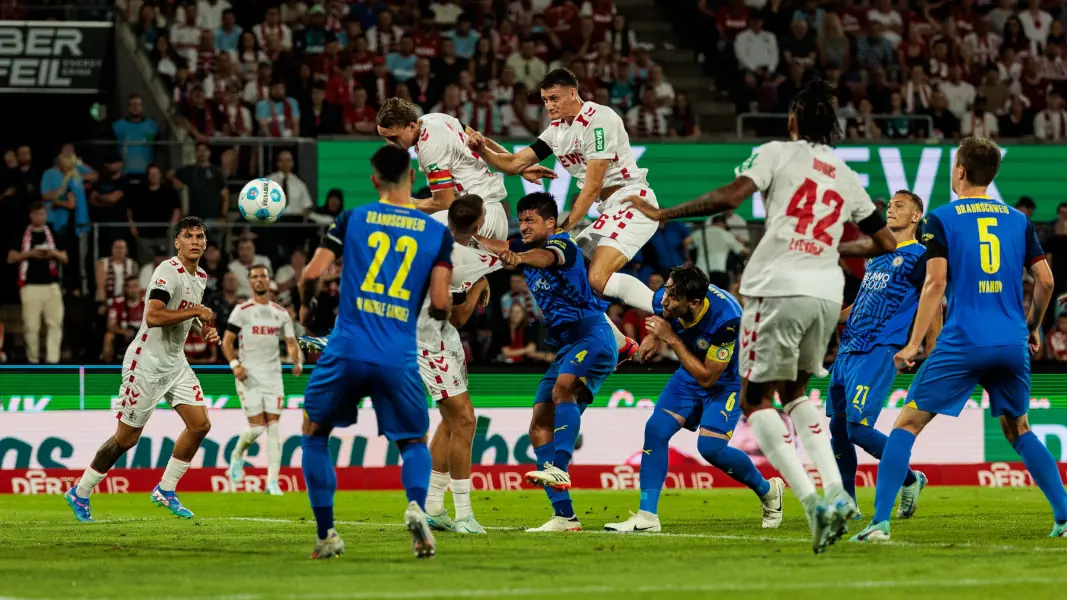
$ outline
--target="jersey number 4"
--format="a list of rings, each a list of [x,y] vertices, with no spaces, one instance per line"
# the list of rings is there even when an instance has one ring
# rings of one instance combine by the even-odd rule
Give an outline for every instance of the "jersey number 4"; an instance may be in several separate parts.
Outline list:
[[[814,210],[818,189],[816,182],[810,179],[806,179],[794,193],[786,209],[786,216],[797,217],[796,233],[806,237],[814,217]],[[812,232],[812,236],[815,240],[827,245],[833,245],[834,241],[832,236],[826,231],[838,222],[845,201],[835,190],[829,189],[823,193],[821,203],[831,207],[831,212],[816,223]]]
[[[368,245],[376,251],[360,289],[367,293],[381,294],[385,293],[385,284],[377,281],[380,270],[390,250],[393,246],[392,240],[388,234],[379,231],[370,235],[368,239]],[[410,291],[403,287],[417,253],[418,245],[416,240],[408,235],[397,238],[395,245],[395,251],[403,254],[402,262],[393,280],[388,289],[388,296],[405,301],[410,300]]]

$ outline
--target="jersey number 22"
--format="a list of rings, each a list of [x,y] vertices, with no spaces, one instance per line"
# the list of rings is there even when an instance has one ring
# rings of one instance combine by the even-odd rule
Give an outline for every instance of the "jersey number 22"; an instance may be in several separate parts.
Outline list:
[[[380,270],[393,244],[389,235],[379,231],[371,234],[368,239],[368,244],[371,248],[375,248],[375,254],[361,286],[361,291],[377,294],[385,293],[385,284],[377,281]],[[416,240],[409,236],[402,236],[397,239],[394,250],[404,254],[402,262],[388,290],[388,296],[406,301],[410,299],[410,291],[403,287],[417,253],[418,245]]]

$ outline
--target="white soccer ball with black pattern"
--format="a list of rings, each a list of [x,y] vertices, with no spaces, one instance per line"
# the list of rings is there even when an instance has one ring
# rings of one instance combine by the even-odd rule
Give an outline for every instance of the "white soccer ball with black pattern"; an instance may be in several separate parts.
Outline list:
[[[239,194],[237,204],[239,212],[244,219],[254,223],[266,223],[275,222],[286,206],[287,199],[282,187],[273,180],[266,178],[259,178],[246,184]]]

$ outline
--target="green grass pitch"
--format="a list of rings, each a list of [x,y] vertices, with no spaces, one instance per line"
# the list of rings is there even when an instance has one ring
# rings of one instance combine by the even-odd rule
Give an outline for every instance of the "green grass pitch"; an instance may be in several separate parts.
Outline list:
[[[309,561],[316,533],[305,495],[296,493],[277,498],[262,495],[182,494],[182,499],[198,516],[185,522],[150,504],[147,494],[93,497],[95,524],[78,524],[60,496],[0,496],[0,598],[117,598],[252,600],[272,598],[332,599],[519,598],[707,598],[716,594],[731,598],[900,599],[904,598],[1037,600],[1067,598],[1067,540],[1046,538],[1052,524],[1049,508],[1038,489],[930,488],[924,492],[916,518],[894,523],[891,545],[870,546],[839,542],[826,555],[814,556],[799,503],[790,495],[781,529],[761,530],[758,501],[750,492],[737,490],[666,492],[660,505],[665,534],[624,535],[601,532],[604,523],[623,520],[637,506],[638,492],[575,491],[573,495],[585,532],[568,534],[525,534],[520,528],[541,525],[551,514],[541,491],[472,493],[476,515],[491,530],[487,536],[438,535],[438,557],[420,562],[412,556],[407,532],[399,525],[405,505],[402,493],[349,492],[337,494],[337,527],[346,543],[346,555],[330,561]],[[870,515],[874,490],[861,491],[860,508]]]

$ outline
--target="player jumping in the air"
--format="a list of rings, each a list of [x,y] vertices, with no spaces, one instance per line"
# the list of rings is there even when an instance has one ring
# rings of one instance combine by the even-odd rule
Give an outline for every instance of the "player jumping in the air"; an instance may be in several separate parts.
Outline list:
[[[529,434],[539,469],[525,474],[528,481],[545,487],[555,512],[554,516],[541,527],[526,530],[533,532],[579,531],[581,526],[575,514],[568,490],[572,486],[567,472],[579,432],[581,415],[617,362],[616,344],[604,317],[605,303],[591,290],[579,248],[567,233],[557,233],[558,208],[553,197],[544,191],[523,196],[517,207],[522,238],[509,243],[481,238],[480,242],[510,265],[523,265],[525,278],[549,328],[550,340],[558,346],[556,357],[539,384],[535,398]]]
[[[856,445],[880,461],[888,437],[874,428],[897,373],[892,356],[906,343],[926,273],[926,249],[916,240],[916,230],[925,210],[922,199],[907,190],[899,190],[891,198],[886,215],[887,224],[897,242],[897,250],[877,256],[867,262],[865,275],[854,303],[841,312],[841,321],[847,320],[831,375],[826,413],[830,420],[831,442],[846,491],[855,499],[855,477],[857,469]],[[926,474],[909,470],[902,489],[898,517],[910,518],[916,510],[919,496],[926,484]],[[875,250],[872,239],[865,239],[842,243],[839,248],[842,256],[864,256]],[[940,312],[925,335],[925,347],[928,354],[933,348],[942,324]]]
[[[452,236],[446,228],[415,208],[410,198],[413,176],[407,151],[389,144],[372,155],[373,181],[382,199],[339,214],[301,276],[301,293],[305,303],[316,295],[316,282],[339,255],[343,257],[342,298],[334,330],[311,376],[305,392],[302,446],[302,466],[319,535],[312,558],[329,558],[343,553],[344,545],[334,528],[333,503],[337,479],[328,446],[331,429],[355,424],[360,399],[370,395],[380,432],[398,447],[402,460],[401,478],[409,502],[404,518],[417,558],[432,557],[437,550],[424,510],[432,462],[426,440],[429,421],[426,397],[417,365],[416,320],[427,293],[430,299],[429,316],[444,321],[452,305],[450,292]]]
[[[284,396],[278,338],[284,339],[293,375],[300,376],[302,372],[301,355],[294,334],[293,324],[288,312],[268,299],[270,280],[268,267],[257,265],[250,268],[248,278],[254,297],[231,312],[223,337],[222,350],[236,378],[239,398],[248,420],[248,427],[242,432],[231,455],[228,473],[233,483],[242,482],[244,475],[244,456],[247,449],[266,431],[267,437],[268,473],[266,491],[272,495],[283,495],[278,482],[282,449],[280,435],[278,430]],[[239,350],[235,351],[234,342],[239,340]]]
[[[594,203],[599,203],[600,217],[574,239],[591,262],[588,268],[589,283],[598,294],[619,299],[631,306],[640,299],[645,287],[637,278],[618,272],[656,232],[658,225],[623,202],[629,196],[639,196],[652,206],[657,206],[656,197],[646,180],[647,170],[639,168],[631,148],[624,122],[612,108],[581,100],[578,94],[579,81],[571,71],[561,68],[549,72],[540,84],[542,98],[552,122],[534,144],[511,155],[494,151],[491,143],[478,133],[472,134],[469,143],[492,167],[505,173],[520,173],[553,154],[576,180],[581,191],[560,228],[567,233],[582,221]],[[633,358],[638,348],[636,342],[625,337],[609,319],[621,360]]]
[[[65,497],[77,520],[91,523],[90,494],[120,457],[136,445],[144,428],[160,400],[165,399],[186,425],[174,445],[173,452],[160,482],[151,493],[151,501],[181,518],[193,518],[193,512],[182,505],[174,491],[180,478],[184,475],[210,428],[207,408],[201,387],[185,356],[184,343],[191,329],[197,326],[208,343],[219,343],[219,336],[212,324],[214,312],[200,304],[206,286],[207,274],[197,265],[206,247],[206,233],[203,221],[196,217],[184,217],[176,226],[175,245],[177,256],[160,263],[152,273],[152,282],[147,291],[147,307],[141,327],[125,354],[120,391],[121,402],[116,433],[101,446],[77,485],[66,492]]]
[[[635,308],[654,314],[646,323],[650,335],[642,341],[640,356],[642,360],[654,352],[662,339],[673,350],[681,363],[660,394],[654,412],[645,425],[645,436],[640,472],[640,511],[624,522],[605,524],[605,530],[624,532],[659,532],[658,502],[667,475],[669,440],[683,427],[698,432],[697,449],[707,461],[757,493],[763,505],[763,528],[776,528],[781,524],[784,483],[780,478],[765,479],[745,453],[728,445],[741,413],[738,397],[741,385],[734,348],[743,310],[734,298],[709,282],[707,276],[696,267],[681,267],[672,271],[666,284],[654,293],[646,288],[646,303]]]
[[[831,90],[818,80],[797,94],[789,110],[788,127],[793,141],[760,145],[737,170],[735,180],[694,200],[668,209],[659,209],[636,195],[628,199],[638,211],[657,221],[717,213],[737,206],[761,189],[766,203],[766,231],[746,266],[739,293],[746,297],[741,325],[740,361],[742,408],[765,455],[802,500],[811,528],[814,552],[821,553],[844,534],[857,509],[852,497],[846,492],[819,411],[808,401],[807,384],[812,374],[822,372],[825,352],[838,321],[843,300],[844,275],[838,264],[838,247],[846,220],[854,220],[882,254],[896,249],[896,242],[855,173],[835,155],[832,145],[840,133]],[[821,499],[797,454],[792,437],[773,405],[779,396],[823,482],[826,500]]]
[[[449,227],[453,235],[451,292],[465,295],[463,302],[455,305],[447,322],[434,319],[428,315],[429,303],[425,304],[419,318],[418,346],[419,350],[418,363],[423,382],[432,399],[436,402],[442,416],[429,445],[433,462],[426,508],[429,524],[434,529],[464,533],[484,534],[485,530],[474,517],[470,499],[471,454],[476,424],[476,419],[468,388],[465,354],[458,330],[469,318],[479,304],[485,306],[489,298],[489,286],[484,276],[501,268],[504,264],[497,256],[469,246],[473,237],[480,229],[486,214],[480,196],[469,194],[455,198],[447,211]],[[450,519],[444,505],[444,493],[451,486],[456,516],[454,521]]]
[[[961,141],[951,173],[951,187],[960,199],[931,211],[925,222],[923,237],[928,258],[925,279],[910,340],[894,357],[899,368],[912,367],[925,333],[940,310],[943,297],[948,296],[947,318],[936,347],[917,372],[908,393],[908,397],[885,447],[878,474],[873,522],[852,539],[864,542],[889,541],[892,508],[909,468],[910,455],[917,436],[936,415],[958,416],[978,384],[989,394],[991,414],[999,419],[1004,434],[1053,508],[1054,524],[1050,537],[1067,537],[1067,495],[1055,459],[1030,428],[1027,417],[1030,398],[1030,353],[1040,349],[1040,327],[1053,290],[1053,277],[1031,222],[1024,214],[988,197],[986,191],[996,175],[1001,161],[1000,148],[991,140],[969,137]],[[1027,267],[1036,280],[1030,309],[1026,312],[1021,284]]]
[[[507,239],[508,218],[500,203],[507,196],[503,179],[490,171],[485,161],[468,147],[467,127],[454,117],[440,113],[432,113],[419,117],[414,104],[398,98],[391,98],[386,100],[377,114],[378,133],[388,141],[403,148],[414,148],[421,168],[426,174],[432,195],[430,199],[413,201],[419,209],[434,216],[441,224],[447,224],[447,212],[454,199],[464,194],[477,194],[484,202],[486,217],[478,234],[497,240]],[[522,170],[522,177],[538,183],[541,178],[556,178],[556,173],[550,169],[534,164]],[[500,152],[506,152],[502,147],[494,146]]]

